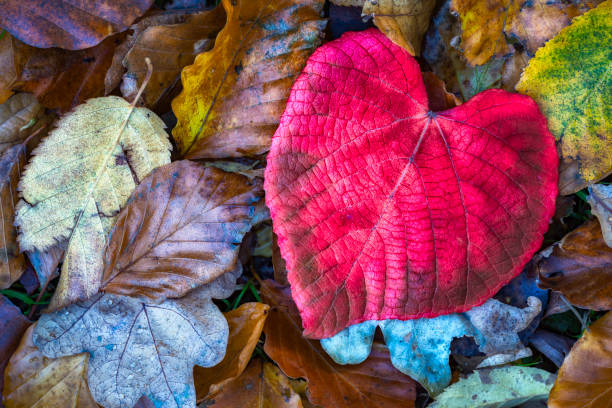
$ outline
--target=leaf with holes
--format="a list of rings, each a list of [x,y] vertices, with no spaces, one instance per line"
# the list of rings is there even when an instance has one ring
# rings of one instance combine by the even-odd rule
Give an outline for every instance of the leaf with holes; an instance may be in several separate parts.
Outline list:
[[[17,207],[15,223],[20,229],[19,242],[21,251],[45,250],[67,241],[67,247],[60,281],[51,307],[59,307],[77,299],[85,299],[98,291],[103,264],[103,253],[107,237],[117,215],[126,202],[131,192],[153,169],[170,161],[171,146],[162,121],[152,112],[143,108],[132,109],[125,100],[113,96],[92,99],[61,119],[56,128],[34,151],[34,155],[19,184],[22,198]]]
[[[307,337],[326,338],[353,324],[367,320],[408,319],[461,312],[482,303],[518,274],[539,247],[555,208],[558,161],[553,138],[546,128],[546,121],[531,98],[498,90],[485,91],[459,106],[436,114],[429,110],[426,92],[416,60],[375,29],[347,34],[317,50],[294,85],[269,155],[265,178],[266,201],[270,209],[282,256],[287,262],[293,297],[300,311]]]

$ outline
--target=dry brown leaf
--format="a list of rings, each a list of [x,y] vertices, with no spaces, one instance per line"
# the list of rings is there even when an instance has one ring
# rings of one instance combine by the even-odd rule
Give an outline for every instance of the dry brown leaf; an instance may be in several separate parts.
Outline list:
[[[370,15],[374,17],[374,24],[390,39],[395,43],[407,50],[412,55],[420,55],[422,39],[429,26],[430,20],[436,1],[434,0],[366,0],[363,6],[363,15]]]
[[[258,342],[270,307],[262,303],[245,303],[238,308],[224,314],[229,326],[229,332],[228,343],[224,359],[216,367],[206,368],[194,366],[194,380],[196,391],[196,397],[198,402],[202,401],[205,397],[217,394],[221,388],[242,374],[245,369]]]
[[[133,192],[128,205],[120,213],[110,235],[102,280],[102,290],[116,294],[133,296],[155,301],[182,296],[197,286],[210,282],[235,267],[241,242],[245,234],[257,223],[267,217],[267,210],[263,201],[262,181],[257,179],[251,181],[243,176],[224,172],[215,168],[205,168],[198,163],[187,161],[178,161],[154,170]]]
[[[612,314],[609,312],[594,323],[586,330],[584,334],[574,345],[559,371],[557,379],[549,395],[548,404],[549,408],[607,407],[611,406],[610,392],[612,391]]]
[[[16,40],[8,33],[2,30],[2,35],[0,38],[0,69],[2,73],[0,76],[0,103],[2,104],[13,94],[12,87],[19,78],[25,61],[15,49]]]
[[[307,379],[309,399],[312,403],[324,407],[342,408],[399,407],[405,408],[414,406],[416,385],[412,379],[398,371],[392,366],[387,348],[381,343],[374,343],[369,358],[361,364],[341,366],[333,362],[317,340],[307,339],[302,336],[302,325],[297,308],[291,299],[289,288],[281,286],[269,279],[262,283],[261,292],[265,302],[272,307],[264,329],[266,336],[264,350],[281,368],[289,376],[294,378],[302,377]]]
[[[5,372],[4,404],[9,408],[52,407],[98,408],[90,394],[87,382],[87,371],[89,355],[86,353],[54,359],[44,357],[32,341],[33,325],[25,332],[17,349],[11,358]]]
[[[222,0],[227,15],[227,23],[217,37],[214,49],[197,56],[193,65],[184,68],[182,74],[183,91],[172,102],[172,108],[179,120],[172,134],[183,157],[194,159],[251,156],[265,153],[269,148],[272,136],[277,127],[293,82],[304,66],[307,58],[320,42],[322,31],[326,23],[320,16],[324,0]]]
[[[22,314],[21,310],[14,305],[5,297],[0,294],[0,406],[2,406],[2,394],[4,374],[4,370],[10,358],[17,347],[22,337],[23,332],[27,329],[30,324],[29,320]]]
[[[584,224],[567,235],[558,243],[554,245],[549,255],[547,249],[536,264],[539,271],[540,287],[561,292],[572,304],[582,307],[598,310],[607,310],[612,309],[612,287],[609,283],[612,279],[612,248],[608,247],[604,241],[599,223],[594,219]]]
[[[34,96],[26,93],[21,93],[13,96],[0,106],[0,154],[9,148],[24,141],[33,132],[39,128],[44,116],[44,108],[39,104]]]
[[[241,376],[222,387],[219,394],[208,400],[204,400],[204,406],[212,408],[234,408],[238,407],[251,408],[303,408],[300,396],[292,388],[289,379],[273,364],[254,358]]]
[[[461,104],[461,102],[454,94],[447,91],[444,82],[440,79],[432,72],[423,72],[422,75],[427,93],[429,108],[435,112],[437,112],[452,108]]]

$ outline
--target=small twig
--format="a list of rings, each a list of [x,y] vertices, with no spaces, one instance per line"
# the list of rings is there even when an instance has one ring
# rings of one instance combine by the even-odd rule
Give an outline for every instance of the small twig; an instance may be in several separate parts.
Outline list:
[[[37,309],[38,304],[41,300],[46,291],[48,285],[51,279],[47,279],[46,283],[44,285],[41,289],[39,294],[36,299],[35,303],[33,304],[29,313],[28,314],[27,318],[31,321]]]

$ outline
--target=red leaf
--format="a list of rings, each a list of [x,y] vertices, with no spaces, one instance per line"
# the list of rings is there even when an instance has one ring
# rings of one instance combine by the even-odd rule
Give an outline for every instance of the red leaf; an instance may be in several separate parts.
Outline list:
[[[499,90],[484,91],[461,106],[435,114],[428,109],[427,97],[417,62],[375,29],[347,34],[317,50],[294,85],[268,157],[265,190],[281,252],[287,263],[293,298],[300,309],[306,336],[326,338],[351,325],[367,320],[420,318],[465,311],[484,302],[517,274],[540,246],[555,206],[558,161],[553,140],[535,103],[528,97]]]

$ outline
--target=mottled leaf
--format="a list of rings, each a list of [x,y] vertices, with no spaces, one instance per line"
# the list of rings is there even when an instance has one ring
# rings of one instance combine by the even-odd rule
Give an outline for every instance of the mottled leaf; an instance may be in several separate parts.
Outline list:
[[[126,30],[132,22],[143,14],[152,4],[154,0],[80,0],[76,1],[64,0],[53,0],[26,2],[18,0],[5,0],[0,8],[0,25],[20,40],[35,47],[42,48],[57,47],[73,50],[91,47],[99,43],[109,35]]]
[[[164,123],[152,112],[143,108],[134,109],[123,99],[116,97],[94,98],[61,119],[56,128],[36,149],[19,185],[23,199],[19,202],[15,223],[20,228],[19,243],[21,251],[45,250],[62,242],[68,242],[60,281],[51,307],[59,307],[77,299],[84,299],[98,291],[103,265],[103,253],[108,234],[118,213],[137,184],[154,168],[169,162],[171,146],[164,130]]]
[[[306,59],[321,40],[321,33],[326,23],[320,16],[324,0],[222,0],[227,16],[227,23],[217,37],[214,49],[197,56],[193,65],[185,67],[182,73],[183,92],[172,101],[172,108],[178,119],[173,135],[180,153],[187,158],[216,158],[263,154],[269,149],[272,134],[276,128],[287,99],[291,85],[304,66]]]
[[[550,393],[549,408],[608,407],[610,403],[609,395],[612,388],[612,313],[607,313],[588,328],[583,335],[574,345],[559,371],[557,379]]]
[[[215,395],[229,383],[242,374],[250,360],[253,352],[259,340],[270,307],[262,303],[246,303],[236,309],[224,314],[229,326],[229,334],[227,347],[224,359],[216,367],[206,368],[195,366],[194,371],[194,378],[197,400],[201,401],[208,395]]]
[[[113,295],[97,295],[86,301],[73,304],[61,310],[41,317],[33,333],[33,341],[45,356],[55,358],[85,352],[89,353],[88,383],[92,395],[97,402],[107,408],[132,407],[143,394],[154,400],[156,407],[193,407],[195,403],[195,392],[193,384],[193,365],[208,367],[216,365],[223,357],[227,343],[228,327],[224,317],[207,295],[206,291],[196,290],[180,300],[168,300],[158,305],[144,303],[129,297]]]
[[[0,295],[0,395],[2,395],[4,375],[4,370],[10,358],[17,347],[23,333],[30,324],[29,320],[24,316],[19,308],[18,308],[4,296]],[[4,400],[0,397],[0,406]]]
[[[608,246],[612,248],[612,185],[597,184],[589,187],[589,196],[587,197],[588,201],[591,206],[591,211],[599,220],[602,230],[604,240]]]
[[[404,319],[435,316],[468,310],[489,298],[519,273],[539,247],[555,207],[557,176],[557,156],[552,135],[546,130],[546,121],[531,99],[499,90],[485,91],[458,107],[438,113],[430,111],[418,64],[409,54],[374,29],[348,34],[321,47],[312,55],[302,75],[296,81],[267,159],[265,190],[281,252],[287,264],[293,297],[300,311],[307,337],[326,338],[353,324],[367,320]]]
[[[373,346],[369,358],[359,365],[342,366],[335,363],[321,347],[319,341],[304,338],[301,333],[301,322],[298,310],[291,299],[289,288],[281,286],[269,279],[262,283],[261,291],[264,301],[272,307],[264,329],[266,337],[264,349],[267,355],[271,357],[287,375],[294,378],[303,377],[308,381],[308,396],[311,403],[328,408],[366,408],[377,407],[384,408],[399,407],[406,408],[413,407],[416,394],[414,381],[391,366],[388,349],[377,341]]]
[[[561,170],[559,185],[561,194],[570,194],[581,189],[588,183],[592,183],[604,177],[612,171],[612,121],[609,102],[612,98],[612,77],[610,73],[610,56],[612,40],[612,1],[608,0],[575,20],[538,51],[525,70],[516,88],[520,92],[533,97],[548,120],[548,126],[558,141],[561,156],[565,165]]]
[[[598,310],[607,310],[612,309],[612,288],[610,284],[612,277],[612,249],[604,241],[599,223],[595,220],[591,220],[568,234],[559,242],[542,253],[537,265],[540,276],[540,287],[561,292],[572,304],[582,307]]]
[[[154,170],[134,191],[126,206],[119,215],[110,235],[109,243],[105,256],[102,289],[107,292],[138,297],[152,301],[160,301],[168,297],[180,297],[197,286],[210,282],[235,267],[241,242],[246,232],[267,215],[260,180],[249,181],[245,176],[224,172],[215,168],[206,168],[194,162],[178,161]]]
[[[546,400],[555,378],[553,374],[538,368],[530,367],[509,366],[492,369],[481,369],[447,388],[429,407],[436,408],[509,408],[518,406],[529,401]]]

